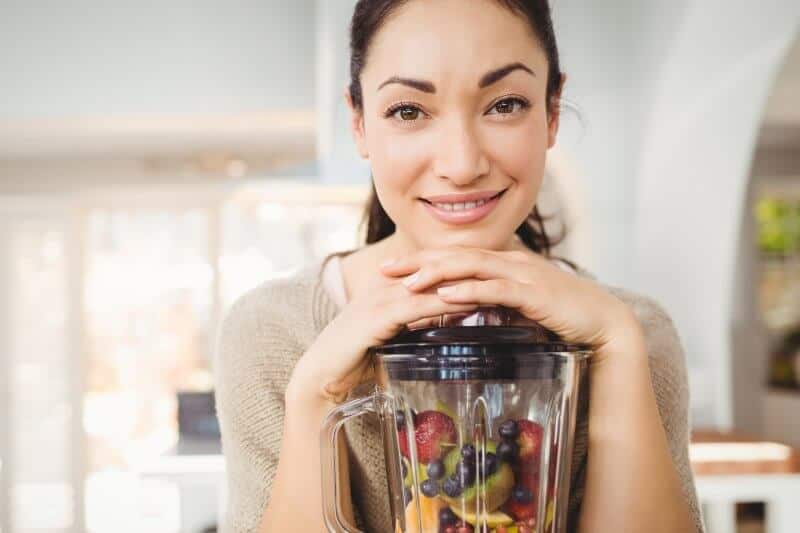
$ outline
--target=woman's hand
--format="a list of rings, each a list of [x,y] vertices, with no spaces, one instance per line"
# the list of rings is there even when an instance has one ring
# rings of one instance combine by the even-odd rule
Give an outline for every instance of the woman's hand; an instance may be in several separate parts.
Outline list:
[[[287,401],[297,402],[318,407],[326,411],[334,403],[341,402],[355,385],[370,379],[372,375],[372,365],[366,353],[370,347],[383,344],[397,334],[409,324],[447,313],[470,311],[477,308],[478,304],[446,302],[433,291],[427,292],[421,291],[409,292],[399,280],[376,273],[366,289],[354,295],[337,316],[326,327],[296,365],[287,390]]]
[[[420,251],[398,259],[391,264],[382,266],[382,273],[397,278],[402,277],[412,293],[427,291],[439,284],[438,294],[442,301],[453,303],[494,304],[512,308],[558,334],[566,341],[589,344],[598,356],[613,352],[616,344],[630,340],[639,340],[642,334],[640,327],[629,307],[592,281],[561,270],[542,256],[520,251],[499,251],[462,247],[449,247]]]

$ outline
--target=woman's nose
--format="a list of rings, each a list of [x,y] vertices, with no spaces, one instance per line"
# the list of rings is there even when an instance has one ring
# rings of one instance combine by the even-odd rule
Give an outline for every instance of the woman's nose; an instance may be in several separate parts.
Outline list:
[[[434,157],[434,171],[437,176],[449,179],[459,185],[465,185],[480,177],[489,173],[489,161],[482,148],[480,140],[473,128],[465,120],[451,120],[443,125]]]

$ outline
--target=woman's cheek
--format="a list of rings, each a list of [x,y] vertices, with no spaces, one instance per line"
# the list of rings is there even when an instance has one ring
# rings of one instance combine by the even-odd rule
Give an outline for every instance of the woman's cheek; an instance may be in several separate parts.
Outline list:
[[[375,178],[391,184],[393,188],[399,189],[401,193],[414,186],[416,179],[424,176],[430,161],[431,143],[425,140],[430,135],[425,131],[393,131],[389,128],[384,128],[376,131],[379,135],[374,136],[371,143],[374,145],[370,151],[372,168]]]
[[[546,133],[536,126],[536,122],[530,121],[515,127],[495,127],[486,132],[487,146],[493,164],[498,166],[502,173],[516,181],[522,187],[532,185],[538,188],[544,168],[547,142]],[[532,179],[537,183],[531,183]]]

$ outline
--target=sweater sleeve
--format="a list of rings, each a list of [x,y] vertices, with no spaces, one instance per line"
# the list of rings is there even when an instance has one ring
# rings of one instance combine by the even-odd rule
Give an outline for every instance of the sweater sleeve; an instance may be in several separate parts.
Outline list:
[[[268,288],[262,287],[242,297],[228,312],[221,326],[215,360],[215,387],[216,405],[226,463],[228,496],[227,507],[221,530],[224,533],[255,533],[266,507],[277,468],[281,444],[284,418],[284,391],[294,364],[302,353],[299,344],[275,312],[276,302],[272,301]]]
[[[697,531],[701,533],[705,532],[696,491],[689,456],[690,425],[689,420],[689,388],[684,351],[677,331],[673,322],[662,306],[653,300],[621,289],[611,290],[632,308],[642,326],[645,336],[652,382],[662,423],[666,433],[671,454],[682,485],[683,492],[689,506]]]

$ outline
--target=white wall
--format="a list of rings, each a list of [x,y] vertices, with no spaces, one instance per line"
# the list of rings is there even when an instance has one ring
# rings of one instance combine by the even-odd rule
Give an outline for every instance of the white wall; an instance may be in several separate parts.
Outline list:
[[[182,0],[129,2],[94,0],[53,1],[41,0],[4,0],[0,5],[0,120],[107,114],[222,114],[275,109],[309,109],[314,106],[315,86],[313,29],[315,21],[314,0]]]
[[[565,147],[577,168],[587,192],[591,218],[594,263],[592,267],[599,277],[610,284],[630,285],[634,269],[630,244],[633,236],[634,209],[637,178],[635,170],[641,137],[642,122],[655,86],[658,71],[676,31],[684,16],[686,1],[664,2],[644,2],[633,0],[607,0],[603,2],[588,2],[584,0],[561,0],[553,3],[553,14],[561,56],[562,69],[568,76],[564,97],[580,106],[588,125],[581,143]]]
[[[692,370],[695,423],[730,426],[733,421],[731,350],[731,323],[733,316],[733,283],[742,216],[752,160],[764,106],[784,57],[796,35],[800,16],[800,3],[788,0],[772,0],[755,4],[720,0],[697,0],[691,4],[659,71],[657,89],[649,107],[648,119],[640,133],[643,140],[637,173],[635,247],[633,259],[638,268],[635,285],[659,299],[673,315],[684,338]]]

